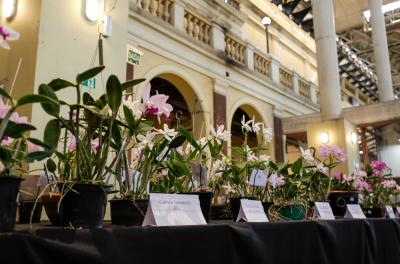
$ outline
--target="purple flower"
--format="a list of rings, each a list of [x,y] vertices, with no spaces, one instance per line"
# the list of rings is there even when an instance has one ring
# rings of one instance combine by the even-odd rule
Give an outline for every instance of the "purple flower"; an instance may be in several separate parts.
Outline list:
[[[374,169],[372,170],[377,170],[381,171],[388,168],[385,162],[381,161],[372,161],[370,164],[370,166]]]
[[[162,94],[158,94],[151,96],[150,95],[151,86],[150,83],[147,83],[144,88],[143,93],[142,99],[143,99],[140,109],[143,112],[158,116],[163,115],[168,118],[170,114],[170,113],[173,109],[172,105],[168,104],[167,101],[169,97],[169,96]]]
[[[324,145],[323,145],[319,147],[319,155],[323,158],[327,158],[332,157],[336,159],[337,159],[338,162],[342,164],[345,160],[346,158],[346,154],[344,150],[336,146]]]
[[[91,148],[93,152],[97,153],[98,150],[100,145],[99,142],[99,138],[97,138],[92,140],[91,141]]]

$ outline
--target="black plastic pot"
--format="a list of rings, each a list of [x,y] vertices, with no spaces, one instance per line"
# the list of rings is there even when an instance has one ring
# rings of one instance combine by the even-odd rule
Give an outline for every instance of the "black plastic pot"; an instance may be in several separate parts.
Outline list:
[[[204,218],[208,223],[210,219],[210,211],[213,194],[212,192],[190,192],[186,193],[181,193],[184,194],[199,195],[200,205]]]
[[[262,205],[264,209],[264,211],[267,216],[269,215],[268,212],[269,208],[275,203],[271,202],[262,202]]]
[[[0,232],[9,232],[14,230],[16,220],[17,200],[17,196],[20,188],[20,184],[23,179],[19,177],[9,176],[2,176],[0,179]]]
[[[109,201],[110,203],[111,215],[112,225],[125,225],[127,226],[134,225],[138,226],[142,224],[147,210],[149,199],[137,199],[133,201],[128,199],[114,199]]]
[[[384,214],[384,209],[382,208],[362,208],[362,210],[367,218],[383,218]]]
[[[210,215],[210,219],[213,220],[231,220],[232,216],[231,215],[230,207],[227,205],[213,205],[211,206]]]
[[[33,209],[35,207],[35,209],[33,213],[32,219],[32,223],[39,223],[41,218],[42,211],[43,205],[41,202],[37,202],[35,206],[35,201],[21,201],[19,204],[19,223],[22,224],[30,223],[30,221]]]
[[[233,221],[236,221],[238,214],[239,214],[240,206],[241,205],[240,202],[241,199],[256,200],[256,198],[254,197],[231,197],[230,199],[229,197],[231,209],[231,216]]]
[[[57,193],[58,194],[52,194],[51,196],[48,194],[43,195],[41,198],[44,208],[48,218],[52,225],[56,226],[60,226],[61,224],[61,215],[59,211],[58,210],[58,205],[61,195]]]
[[[328,198],[331,207],[334,215],[337,217],[342,217],[345,215],[346,209],[346,205],[349,204],[357,204],[359,200],[359,194],[358,192],[350,191],[333,191],[329,193]]]
[[[60,211],[61,215],[61,226],[72,226],[76,228],[101,228],[103,224],[107,199],[106,187],[98,185],[91,184],[75,183],[72,187],[73,190],[64,190],[65,196],[62,198]]]

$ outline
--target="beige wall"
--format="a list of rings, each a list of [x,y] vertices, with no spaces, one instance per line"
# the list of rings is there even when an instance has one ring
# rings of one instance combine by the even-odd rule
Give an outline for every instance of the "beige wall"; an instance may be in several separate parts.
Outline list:
[[[20,39],[16,41],[12,41],[8,42],[11,47],[11,50],[7,50],[0,48],[0,82],[5,83],[6,89],[9,91],[20,60],[21,58],[21,65],[12,93],[13,98],[18,98],[33,91],[35,75],[35,67],[38,41],[39,21],[41,2],[40,0],[19,0],[18,3],[16,15],[10,19],[1,18],[0,23],[13,29],[20,33]],[[25,106],[18,110],[20,114],[27,116],[30,120],[31,106]]]
[[[307,126],[307,139],[309,147],[313,146],[317,149],[321,145],[320,136],[322,132],[328,132],[329,136],[329,140],[328,144],[331,145],[337,146],[345,150],[347,155],[346,162],[342,166],[338,166],[336,170],[344,173],[349,173],[353,172],[356,166],[359,166],[360,161],[358,151],[358,142],[354,143],[351,142],[351,133],[356,131],[355,125],[348,121],[344,119],[338,119],[334,120],[311,124]]]
[[[42,0],[42,4],[40,12],[39,44],[38,46],[34,86],[36,92],[38,87],[42,83],[46,83],[53,79],[59,77],[74,82],[75,78],[77,74],[90,68],[91,62],[96,50],[98,35],[98,22],[89,22],[84,15],[84,1],[58,0]],[[104,61],[107,68],[103,73],[104,86],[108,76],[115,73],[121,81],[125,80],[126,66],[126,47],[128,16],[128,0],[117,1],[115,9],[110,14],[113,20],[113,33],[111,37],[103,41],[104,45]],[[49,117],[44,113],[38,104],[33,107],[32,121],[39,129],[35,135],[40,137]],[[70,88],[58,93],[60,98],[72,103],[75,99],[75,90]],[[96,83],[96,89],[90,92],[96,97],[105,91],[101,78],[97,76]],[[108,5],[105,10],[109,10],[113,1],[107,1]],[[97,59],[93,65],[98,65]]]

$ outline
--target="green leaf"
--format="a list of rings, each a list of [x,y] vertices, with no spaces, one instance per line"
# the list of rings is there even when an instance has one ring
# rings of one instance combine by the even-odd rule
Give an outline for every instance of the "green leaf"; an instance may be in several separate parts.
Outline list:
[[[117,145],[119,148],[122,144],[122,139],[121,132],[119,128],[118,124],[114,123],[112,127],[112,137],[114,141]]]
[[[132,87],[136,85],[145,81],[147,79],[143,78],[140,78],[142,79],[138,79],[130,80],[126,82],[122,83],[122,90],[124,91],[131,87]]]
[[[36,94],[31,94],[23,96],[17,100],[17,106],[20,106],[33,103],[43,103],[54,104],[59,105],[59,102],[47,96]]]
[[[300,173],[303,166],[303,162],[302,158],[300,158],[294,162],[291,166],[291,168],[292,172],[297,174]]]
[[[90,69],[84,72],[77,75],[76,80],[76,84],[79,85],[84,81],[88,80],[88,79],[92,78],[98,74],[102,71],[104,70],[105,66],[99,66]]]
[[[73,110],[82,108],[88,111],[97,116],[105,118],[108,116],[106,115],[105,115],[101,112],[100,108],[99,110],[96,106],[89,105],[85,105],[73,104],[74,105],[70,105],[70,109]]]
[[[235,147],[231,147],[232,150],[242,155],[245,155],[246,154],[245,150],[241,147],[233,146]]]
[[[131,110],[125,105],[123,105],[123,108],[125,119],[129,127],[132,127],[130,128],[135,129],[137,125],[137,122],[136,122]]]
[[[60,106],[59,104],[49,103],[41,103],[41,105],[44,111],[50,115],[54,116],[58,116],[60,111]],[[40,95],[46,96],[58,102],[59,102],[58,99],[56,95],[51,87],[45,84],[41,84],[39,87],[38,91]]]
[[[183,145],[183,144],[186,140],[186,137],[184,136],[179,136],[175,138],[169,143],[169,148],[177,148]]]
[[[55,173],[55,172],[57,168],[57,166],[53,159],[49,158],[46,162],[46,166],[47,170],[51,172],[51,173]]]
[[[37,129],[33,126],[32,125],[23,123],[19,124],[9,121],[5,131],[4,135],[6,135],[13,138],[18,138],[22,137],[25,132],[33,130],[35,130]]]
[[[35,138],[27,138],[28,141],[34,144],[42,147],[46,149],[52,148],[51,147],[40,140],[39,140]]]
[[[121,84],[118,79],[115,75],[111,75],[108,79],[107,81],[106,88],[108,103],[113,112],[116,113],[118,110],[121,104],[122,100],[122,88]]]
[[[47,85],[49,86],[55,91],[56,91],[69,87],[74,87],[74,84],[68,81],[58,78],[53,80]]]
[[[25,159],[28,163],[31,163],[36,161],[40,161],[50,156],[51,156],[52,153],[47,151],[35,151],[37,152],[32,152],[27,155]]]
[[[9,150],[5,148],[0,146],[0,158],[3,163],[3,164],[7,164],[6,163],[11,161],[12,159],[12,152]]]
[[[85,92],[83,95],[83,103],[86,105],[90,104],[94,104],[95,102],[95,101],[91,95],[89,93]]]
[[[187,132],[185,128],[179,127],[178,130],[180,135],[185,136],[187,140],[194,148],[199,149],[200,149],[200,147],[197,143],[193,138],[190,133]]]
[[[44,136],[43,140],[45,144],[49,146],[49,150],[50,150],[53,152],[57,147],[61,132],[61,127],[59,122],[55,119],[51,120],[47,123],[47,124],[44,131]]]
[[[4,97],[5,97],[11,101],[13,101],[12,97],[7,93],[5,89],[1,88],[0,89],[0,95]]]

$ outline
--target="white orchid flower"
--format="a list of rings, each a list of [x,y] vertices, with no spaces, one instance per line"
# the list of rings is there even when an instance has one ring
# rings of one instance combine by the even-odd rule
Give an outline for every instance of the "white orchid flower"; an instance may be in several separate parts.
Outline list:
[[[0,47],[4,48],[5,49],[10,49],[10,47],[7,41],[14,41],[19,39],[20,35],[19,33],[12,29],[4,26],[3,27],[0,23]]]
[[[273,133],[272,128],[263,128],[263,137],[265,144],[266,144],[272,141],[273,137]]]
[[[214,127],[211,127],[210,131],[213,136],[220,145],[222,141],[226,141],[225,142],[229,140],[231,135],[228,131],[224,129],[224,125],[219,125],[221,126],[217,126],[217,130],[216,131]]]
[[[304,159],[305,160],[310,163],[314,161],[314,159],[313,155],[311,151],[311,149],[305,149],[305,150],[301,147],[300,146],[301,155]]]
[[[140,111],[140,105],[141,105],[140,101],[136,100],[133,100],[133,96],[131,95],[129,95],[128,98],[124,99],[123,104],[127,106],[130,110],[132,110],[133,115],[137,118],[141,118],[142,116],[142,111]]]
[[[252,131],[257,134],[261,131],[263,123],[259,122],[255,122],[255,120],[253,116],[252,123]]]
[[[246,122],[244,114],[241,121],[242,127],[242,131],[246,132],[244,133],[252,132],[252,126],[253,120],[249,120]]]
[[[140,143],[139,142],[140,147],[144,147],[148,146],[151,150],[154,146],[154,144],[153,140],[156,134],[156,133],[149,131],[146,134],[146,135],[141,134],[137,135],[137,139]]]
[[[177,135],[179,133],[174,130],[176,129],[169,129],[169,128],[167,124],[164,124],[163,127],[163,129],[155,129],[158,133],[163,135],[165,139],[169,140],[167,141],[172,141],[172,139],[174,139]]]

